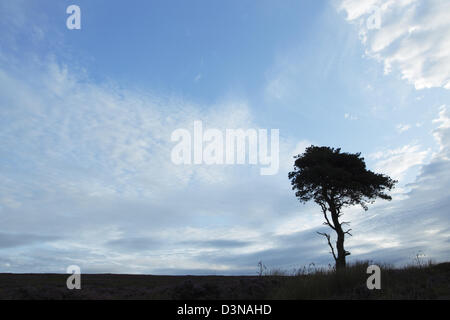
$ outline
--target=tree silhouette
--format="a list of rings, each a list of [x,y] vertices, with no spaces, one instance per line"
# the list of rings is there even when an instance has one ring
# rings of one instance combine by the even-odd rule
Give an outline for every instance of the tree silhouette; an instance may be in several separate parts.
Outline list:
[[[336,264],[336,270],[346,267],[346,256],[351,254],[344,249],[344,239],[346,234],[350,235],[351,229],[343,230],[343,225],[350,225],[345,221],[340,222],[339,218],[343,215],[342,208],[358,204],[367,210],[367,204],[373,203],[377,197],[387,200],[393,199],[384,191],[392,189],[397,181],[383,174],[378,174],[366,169],[364,158],[360,157],[360,153],[341,153],[341,148],[320,147],[311,145],[303,154],[295,156],[294,171],[290,172],[288,176],[291,181],[292,189],[296,191],[295,195],[303,203],[313,200],[321,207],[325,220],[324,225],[328,226],[335,231],[337,236],[336,251],[332,244],[330,234],[317,232],[321,235],[325,236]]]

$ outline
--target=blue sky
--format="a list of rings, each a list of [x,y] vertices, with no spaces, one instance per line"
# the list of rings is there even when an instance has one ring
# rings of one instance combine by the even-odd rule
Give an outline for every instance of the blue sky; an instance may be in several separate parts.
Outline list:
[[[286,175],[292,169],[293,157],[310,144],[340,147],[347,152],[361,152],[371,170],[388,174],[400,181],[391,203],[377,201],[365,214],[360,208],[348,208],[346,214],[353,223],[354,237],[347,240],[347,249],[353,253],[350,259],[371,259],[400,264],[409,263],[418,251],[438,261],[449,260],[449,183],[450,19],[447,1],[281,1],[4,1],[0,1],[0,140],[0,272],[63,272],[69,264],[79,264],[84,272],[253,274],[260,259],[270,267],[292,268],[313,262],[326,265],[332,261],[325,243],[314,232],[323,228],[317,206],[297,203]],[[209,128],[275,128],[280,130],[280,172],[273,176],[261,176],[253,166],[176,166],[170,162],[171,132],[178,128],[191,128],[194,120],[200,120]],[[81,30],[66,29],[66,8],[73,3],[81,7]],[[367,29],[366,21],[377,7],[382,21],[379,29]]]

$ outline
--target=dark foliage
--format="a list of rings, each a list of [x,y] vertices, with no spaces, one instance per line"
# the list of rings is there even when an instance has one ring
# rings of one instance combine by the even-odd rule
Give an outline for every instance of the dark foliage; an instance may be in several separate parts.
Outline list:
[[[377,197],[391,201],[391,197],[384,192],[393,188],[396,181],[387,176],[382,174],[378,174],[366,169],[364,158],[360,157],[360,153],[341,153],[341,148],[336,148],[311,146],[306,149],[304,154],[295,157],[294,171],[289,173],[289,177],[297,196],[301,202],[306,202],[312,199],[319,204],[329,200],[333,200],[337,210],[344,206],[359,204],[367,211],[367,203],[372,203]]]

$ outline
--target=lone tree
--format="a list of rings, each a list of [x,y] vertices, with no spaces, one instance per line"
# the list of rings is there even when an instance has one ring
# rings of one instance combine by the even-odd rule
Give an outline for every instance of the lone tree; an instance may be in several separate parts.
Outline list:
[[[325,219],[324,225],[328,226],[337,233],[336,251],[332,244],[330,234],[317,232],[321,235],[325,236],[336,264],[336,269],[346,268],[346,256],[351,254],[344,249],[344,242],[345,234],[351,235],[350,229],[343,231],[343,225],[349,225],[349,222],[339,221],[342,214],[342,208],[357,204],[361,205],[364,210],[368,209],[367,204],[374,202],[377,197],[387,200],[393,199],[384,191],[392,189],[397,181],[383,174],[378,174],[366,169],[364,158],[360,157],[360,153],[341,153],[341,148],[320,147],[311,145],[302,155],[295,156],[294,170],[288,175],[292,185],[292,189],[296,191],[295,195],[303,204],[313,199],[321,208]]]

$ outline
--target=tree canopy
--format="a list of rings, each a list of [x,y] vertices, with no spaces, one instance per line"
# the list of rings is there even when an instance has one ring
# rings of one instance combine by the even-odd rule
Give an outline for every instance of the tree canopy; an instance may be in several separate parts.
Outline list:
[[[367,204],[372,203],[377,197],[387,200],[391,200],[391,196],[386,193],[386,190],[391,190],[397,181],[393,180],[389,177],[383,174],[378,174],[366,169],[366,165],[363,158],[360,153],[352,153],[341,152],[340,148],[311,146],[306,149],[304,153],[295,157],[294,171],[289,173],[289,178],[296,195],[301,202],[306,202],[312,199],[317,203],[333,199],[336,208],[358,204],[367,210]]]

